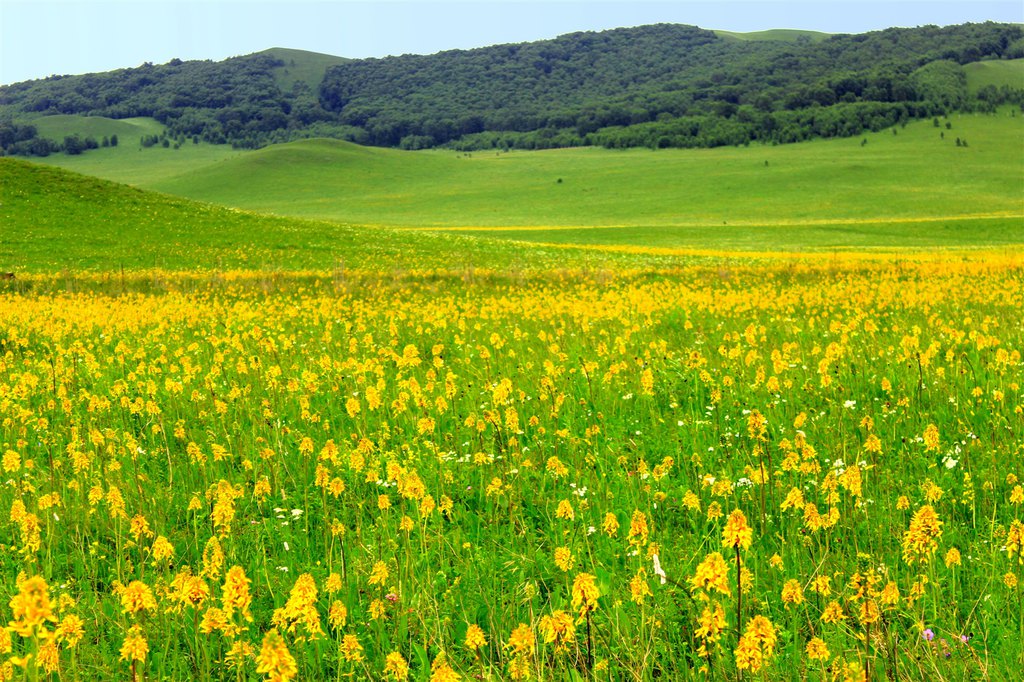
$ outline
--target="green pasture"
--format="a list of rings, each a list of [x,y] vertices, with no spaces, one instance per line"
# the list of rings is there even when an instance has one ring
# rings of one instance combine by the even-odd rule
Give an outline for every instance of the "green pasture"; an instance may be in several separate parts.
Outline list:
[[[1016,59],[1014,60],[993,60],[970,63],[963,66],[967,79],[968,88],[971,93],[976,93],[985,86],[990,85],[1000,87],[1005,85],[1018,89],[1024,88],[1024,59]]]
[[[146,135],[160,135],[165,127],[154,119],[142,117],[118,119],[96,116],[64,115],[51,115],[35,118],[30,121],[37,129],[39,136],[59,141],[68,135],[91,136],[99,140],[103,137],[118,136],[119,145],[138,146],[139,137]]]
[[[32,121],[37,127],[41,136],[61,141],[67,135],[94,136],[98,141],[102,136],[118,135],[119,146],[91,150],[79,155],[54,154],[45,158],[32,160],[121,183],[145,186],[161,181],[170,176],[186,174],[197,168],[244,154],[228,145],[194,144],[189,140],[176,149],[172,146],[165,148],[158,144],[148,147],[141,147],[140,138],[145,135],[159,135],[165,128],[154,119],[144,118],[116,120],[102,117],[62,116],[43,117]]]
[[[777,41],[794,42],[799,39],[805,38],[813,42],[819,42],[828,38],[832,34],[815,31],[794,29],[770,29],[761,31],[745,32],[735,32],[723,30],[715,30],[714,33],[721,38],[728,38],[747,41]]]
[[[301,82],[307,85],[313,93],[317,91],[327,68],[348,61],[346,58],[302,50],[283,48],[272,48],[262,52],[285,61],[285,65],[274,69],[274,76],[278,86],[285,90],[290,91],[296,82]]]
[[[153,268],[176,270],[248,269],[278,271],[370,269],[399,276],[412,271],[421,273],[436,269],[464,269],[468,276],[481,269],[523,272],[572,267],[594,270],[673,262],[668,258],[535,246],[455,234],[357,227],[330,222],[268,216],[186,200],[16,159],[0,160],[0,272],[114,271]]]
[[[617,246],[634,245],[658,249],[722,249],[742,251],[798,251],[897,249],[1002,247],[1019,248],[1024,241],[1024,218],[980,218],[961,220],[871,222],[843,224],[815,223],[793,225],[641,226],[598,228],[538,228],[456,229],[459,234],[510,240],[557,244],[585,244],[597,246]]]
[[[847,139],[819,140],[790,145],[671,150],[578,148],[527,152],[406,151],[366,147],[334,140],[306,140],[248,152],[206,144],[143,149],[127,140],[117,148],[95,150],[79,156],[54,155],[43,161],[74,171],[179,196],[265,214],[344,224],[420,228],[478,228],[468,234],[538,242],[624,244],[669,248],[789,249],[1006,245],[1024,243],[1024,118],[1005,108],[995,115],[955,115],[947,119],[912,122],[906,126]]]
[[[1020,153],[1024,118],[1003,114],[954,116],[936,128],[930,120],[851,139],[819,140],[792,145],[686,150],[611,150],[588,148],[526,152],[461,154],[445,151],[412,152],[361,147],[338,141],[313,140],[281,145],[241,155],[146,185],[173,194],[274,214],[366,224],[417,227],[488,226],[673,226],[784,225],[851,221],[879,222],[1021,215],[1024,156]],[[956,146],[957,137],[967,141],[968,147]]]

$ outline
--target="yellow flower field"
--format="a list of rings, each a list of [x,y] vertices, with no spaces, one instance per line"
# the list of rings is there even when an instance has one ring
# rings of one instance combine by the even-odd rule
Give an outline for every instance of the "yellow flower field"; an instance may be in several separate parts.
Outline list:
[[[509,679],[1009,679],[1024,656],[1024,465],[1024,258],[1015,253],[934,252],[926,257],[831,255],[808,258],[708,256],[698,264],[615,271],[427,272],[222,273],[216,276],[169,272],[95,276],[33,275],[0,289],[1,608],[0,679],[438,680]]]

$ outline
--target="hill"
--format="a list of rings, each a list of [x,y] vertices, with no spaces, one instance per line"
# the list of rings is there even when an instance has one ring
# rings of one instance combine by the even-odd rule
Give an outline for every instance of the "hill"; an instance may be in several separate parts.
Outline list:
[[[194,140],[253,148],[273,143],[319,136],[408,149],[445,146],[464,150],[582,146],[713,147],[759,141],[782,143],[818,137],[851,136],[888,127],[911,118],[995,107],[1004,102],[1024,103],[1024,89],[996,89],[972,94],[966,87],[962,65],[1024,56],[1024,29],[1016,25],[988,23],[880,31],[857,35],[818,35],[782,30],[749,34],[719,34],[691,26],[667,24],[564,35],[550,40],[420,55],[354,60],[280,48],[218,62],[180,60],[99,74],[57,77],[0,87],[0,119],[28,125],[35,116],[66,114],[124,119],[150,116],[163,126],[170,145]],[[0,137],[22,143],[17,153],[42,153],[52,150],[27,145],[30,130],[24,127]]]
[[[413,152],[365,147],[334,140],[307,140],[244,153],[210,145],[172,149],[105,148],[78,157],[59,156],[49,159],[91,173],[104,173],[199,200],[286,216],[274,217],[187,200],[12,159],[0,159],[0,270],[162,267],[330,268],[338,259],[421,268],[441,265],[453,258],[482,267],[515,262],[521,266],[565,261],[566,254],[534,247],[525,253],[522,243],[611,248],[613,253],[587,251],[591,258],[686,249],[793,250],[1024,245],[1024,228],[1019,191],[1024,175],[1020,154],[1024,118],[999,114],[952,116],[949,130],[923,121],[856,140],[819,141],[793,145],[705,150],[604,150],[594,148],[501,153]],[[392,230],[386,226],[440,230],[446,237],[416,230]],[[968,147],[954,145],[955,136],[971,141]],[[226,150],[228,156],[202,156]]]
[[[735,32],[723,30],[714,30],[715,34],[721,37],[747,41],[772,41],[795,42],[803,41],[820,42],[829,38],[832,34],[815,31],[790,29],[772,29],[763,31],[745,32]]]
[[[329,69],[319,93],[324,107],[338,114],[340,122],[366,130],[364,141],[384,146],[426,147],[455,142],[458,148],[518,147],[535,148],[582,145],[711,147],[760,140],[787,142],[805,138],[853,135],[890,126],[909,117],[933,115],[967,107],[967,94],[955,69],[930,67],[938,61],[956,66],[988,57],[1002,57],[1023,34],[1020,26],[991,24],[894,29],[857,35],[833,35],[819,42],[725,39],[697,27],[663,24],[595,33],[576,33],[533,43],[350,62]]]
[[[146,135],[160,135],[165,127],[151,118],[135,118],[117,119],[95,116],[63,115],[51,115],[33,119],[32,123],[37,129],[39,136],[58,141],[69,135],[99,138],[117,136],[124,141],[133,142]]]
[[[977,94],[987,87],[996,88],[1007,88],[1013,90],[1024,89],[1024,59],[1013,59],[1011,60],[990,60],[972,63],[964,66],[968,89],[972,94]]]
[[[439,270],[478,278],[494,271],[524,273],[553,270],[568,266],[586,269],[625,268],[671,262],[671,257],[538,245],[525,249],[522,243],[473,236],[350,226],[339,223],[268,216],[191,201],[17,159],[0,159],[0,272],[31,273],[67,273],[71,279],[90,271],[110,282],[118,271],[146,271],[159,278],[159,270],[187,271],[240,270],[269,277],[284,271],[294,280],[313,270],[343,278],[349,273],[374,277],[386,272],[394,282],[408,276],[429,279]]]
[[[0,159],[0,220],[5,227],[0,233],[0,271],[70,271],[163,268],[188,270],[218,268],[332,268],[341,259],[379,266],[413,267],[428,264],[431,254],[457,249],[470,238],[399,233],[381,229],[370,231],[340,225],[262,216],[167,196],[16,159]]]
[[[247,152],[233,149],[229,145],[187,144],[178,149],[160,147],[140,148],[136,142],[132,144],[121,144],[117,148],[103,149],[77,156],[53,155],[39,160],[48,164],[106,179],[145,188],[150,187],[167,178],[177,176],[222,160],[236,157]]]
[[[315,92],[319,87],[328,68],[349,61],[345,58],[309,51],[285,48],[271,48],[258,54],[268,55],[278,61],[279,65],[273,68],[273,74],[278,87],[285,93],[296,90],[297,85],[300,90],[306,89],[310,92]]]
[[[189,268],[223,259],[227,262],[257,265],[271,253],[288,254],[287,233],[294,232],[292,248],[296,249],[310,237],[295,229],[301,223],[257,216],[203,205],[15,159],[0,159],[0,218],[5,226],[0,236],[0,269],[7,271],[37,270],[142,268],[155,266]],[[315,240],[309,240],[312,251],[318,249]]]
[[[145,64],[141,67],[79,76],[58,76],[0,87],[0,119],[30,124],[36,117],[68,114],[117,119],[149,117],[165,127],[170,139],[180,144],[193,138],[212,143],[233,143],[255,147],[253,140],[274,141],[274,134],[289,140],[289,129],[311,129],[319,122],[333,118],[320,107],[314,85],[308,84],[330,64],[336,64],[341,59],[307,52],[273,49],[263,53],[231,58],[220,62],[172,60],[164,65]]]
[[[414,152],[363,147],[339,141],[313,140],[266,147],[154,182],[151,186],[170,193],[268,213],[373,225],[458,228],[487,227],[476,234],[541,241],[564,241],[567,235],[541,234],[546,228],[606,227],[601,236],[575,229],[573,241],[618,240],[624,243],[689,245],[734,243],[752,247],[766,225],[781,248],[821,245],[984,242],[1021,243],[1024,237],[1019,189],[1024,181],[1024,165],[1018,151],[1024,138],[1024,119],[1004,111],[997,115],[958,115],[936,128],[933,122],[914,122],[897,131],[869,134],[857,140],[829,140],[790,145],[706,150],[612,151],[593,148],[501,153]],[[781,227],[815,227],[828,233],[825,243],[804,229],[788,234]],[[964,220],[955,231],[941,234],[936,225]]]

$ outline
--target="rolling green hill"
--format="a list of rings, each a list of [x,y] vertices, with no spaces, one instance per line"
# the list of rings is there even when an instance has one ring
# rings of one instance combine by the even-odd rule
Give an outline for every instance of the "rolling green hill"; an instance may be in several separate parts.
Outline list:
[[[98,139],[117,135],[119,140],[130,145],[136,143],[142,135],[159,135],[166,127],[151,118],[141,117],[137,118],[113,119],[105,117],[72,115],[63,114],[38,117],[31,120],[32,124],[36,126],[39,136],[59,141],[68,135],[90,136]]]
[[[0,159],[0,220],[5,228],[0,233],[0,271],[108,270],[148,268],[197,269],[217,267],[279,268],[329,267],[341,257],[368,262],[403,262],[406,254],[431,252],[423,247],[421,236],[410,234],[398,235],[387,230],[365,231],[339,225],[268,217],[197,203],[15,159]]]
[[[1019,191],[1024,175],[1019,154],[1022,118],[1002,115],[953,117],[951,131],[923,122],[910,124],[897,135],[878,133],[856,140],[821,141],[795,145],[707,150],[617,151],[585,149],[467,155],[440,151],[404,152],[321,139],[292,143],[209,161],[180,150],[101,149],[90,155],[50,159],[91,165],[90,171],[147,179],[146,185],[235,206],[298,217],[274,217],[191,201],[12,159],[0,159],[0,267],[1,271],[139,268],[330,268],[336,263],[426,269],[458,263],[480,267],[540,268],[546,263],[635,263],[717,249],[742,251],[1024,245],[1024,222]],[[387,225],[433,228],[433,232],[388,229]],[[971,140],[967,149],[949,142],[954,134]],[[147,162],[133,171],[126,161],[134,156]],[[370,225],[360,229],[340,221]]]
[[[811,42],[821,42],[833,34],[815,31],[792,29],[771,29],[762,31],[746,32],[735,32],[723,30],[715,30],[714,33],[720,37],[746,41],[771,41],[794,42],[805,39]]]
[[[188,173],[213,163],[243,155],[245,151],[233,149],[230,145],[215,145],[206,143],[194,144],[188,141],[178,148],[156,145],[146,148],[140,146],[138,137],[121,138],[117,148],[102,148],[79,155],[54,154],[37,161],[117,182],[146,187],[153,185],[168,178]]]
[[[88,271],[114,278],[119,270],[151,270],[201,271],[243,269],[267,272],[268,277],[284,269],[299,277],[306,270],[333,271],[335,276],[388,273],[394,279],[414,274],[429,279],[434,271],[458,272],[463,268],[469,276],[482,276],[491,271],[522,273],[571,266],[590,270],[674,262],[672,258],[576,248],[532,246],[527,249],[513,242],[461,235],[346,226],[338,223],[267,216],[190,201],[16,159],[0,159],[0,272],[31,273],[68,272],[69,278]]]
[[[313,239],[314,233],[298,221],[287,221],[211,207],[15,159],[0,159],[0,219],[5,227],[0,234],[0,269],[7,271],[105,269],[159,267],[194,268],[221,262],[226,266],[244,264],[258,267],[262,262],[289,261],[288,254],[302,250],[311,253],[328,246]]]
[[[998,88],[1005,86],[1016,89],[1024,89],[1024,59],[1015,59],[1011,60],[989,60],[964,65],[964,70],[966,74],[968,89],[975,94],[983,88],[990,85]]]
[[[346,58],[303,50],[284,48],[271,48],[258,54],[266,54],[279,61],[280,65],[273,68],[274,78],[281,90],[287,92],[293,90],[297,83],[303,84],[311,92],[315,92],[319,86],[328,68],[349,61]]]
[[[814,141],[797,145],[759,146],[705,150],[605,150],[594,148],[502,153],[409,152],[363,147],[337,141],[313,140],[280,145],[237,156],[152,183],[151,187],[170,193],[257,211],[362,224],[416,227],[571,227],[576,226],[694,228],[828,224],[848,229],[860,224],[914,222],[923,231],[934,221],[965,219],[1007,230],[1013,241],[1019,241],[1024,160],[1018,152],[1024,135],[1024,118],[1000,114],[951,117],[949,130],[926,121],[853,140]],[[968,141],[969,147],[956,146],[957,137]]]

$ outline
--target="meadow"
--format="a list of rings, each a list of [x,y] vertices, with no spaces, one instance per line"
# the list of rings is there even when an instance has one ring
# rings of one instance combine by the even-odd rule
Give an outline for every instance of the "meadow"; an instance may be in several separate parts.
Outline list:
[[[1021,590],[1022,259],[955,257],[897,263],[855,260],[688,264],[632,272],[552,270],[519,276],[434,271],[429,277],[318,273],[273,279],[229,271],[199,279],[165,274],[145,292],[97,277],[66,287],[66,275],[37,275],[0,296],[0,401],[8,533],[0,572],[9,603],[5,676],[117,679],[336,679],[650,679],[655,678],[1006,679],[1022,652]]]
[[[203,203],[21,161],[0,158],[0,271],[17,275],[0,281],[0,508],[7,511],[0,543],[0,679],[121,680],[562,679],[1012,680],[1024,656],[1024,388],[1024,256],[1021,231],[1019,121],[1006,115],[953,122],[971,140],[957,164],[929,121],[858,140],[781,147],[673,152],[579,150],[463,157],[448,152],[404,153],[314,141],[244,153],[176,172],[182,196],[208,189]],[[578,183],[573,168],[607,192],[621,185],[625,209],[547,195]],[[135,155],[190,153],[182,150],[101,150],[59,160],[70,167]],[[288,178],[318,178],[328,208],[317,208],[314,193],[271,191]],[[501,189],[538,182],[537,194],[494,205]],[[153,162],[139,184],[172,185]],[[694,200],[665,196],[676,175]],[[400,198],[373,213],[388,183]],[[454,195],[430,196],[453,177]],[[777,169],[789,180],[759,180]]]
[[[577,231],[575,241],[611,240],[624,245],[655,241],[661,246],[685,247],[822,248],[902,245],[904,234],[921,235],[912,245],[925,246],[937,231],[936,244],[1020,243],[1024,238],[1020,159],[1018,153],[1024,119],[1005,109],[994,115],[954,115],[947,121],[913,121],[906,126],[849,139],[819,140],[793,145],[736,147],[694,150],[607,150],[594,148],[501,152],[406,151],[365,147],[333,140],[306,140],[250,152],[232,152],[216,146],[186,144],[180,149],[99,149],[76,157],[58,156],[46,159],[70,170],[211,203],[282,216],[373,226],[425,228],[502,228],[487,236],[532,241],[562,241],[535,228],[609,228],[599,234]],[[761,238],[767,232],[788,243],[779,245]],[[745,245],[737,232],[753,234]],[[969,142],[967,148],[956,145],[958,137]],[[532,228],[508,235],[515,226]]]

